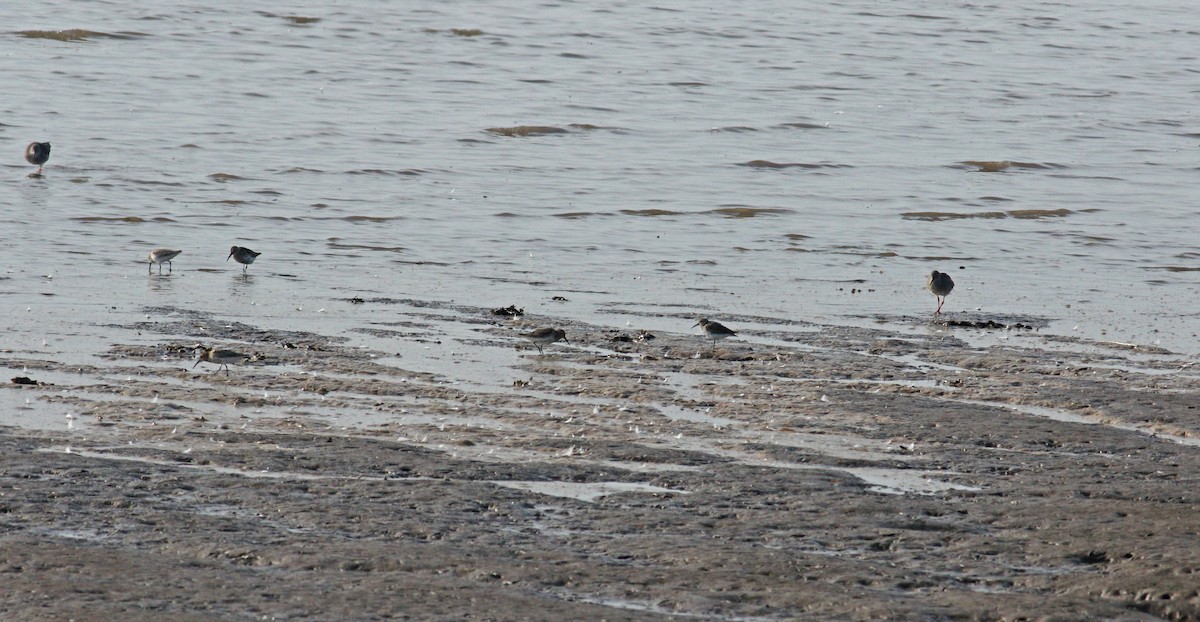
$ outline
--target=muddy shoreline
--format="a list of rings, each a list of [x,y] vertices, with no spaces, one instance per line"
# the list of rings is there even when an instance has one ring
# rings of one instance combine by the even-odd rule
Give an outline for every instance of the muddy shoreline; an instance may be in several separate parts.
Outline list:
[[[371,350],[338,335],[274,330],[183,309],[154,308],[157,320],[114,326],[111,346],[90,364],[61,363],[33,352],[0,352],[0,366],[42,385],[4,385],[33,411],[62,413],[58,430],[9,425],[0,431],[3,611],[5,619],[241,620],[518,619],[656,620],[911,619],[1196,619],[1200,614],[1200,548],[1195,525],[1200,454],[1200,378],[1187,360],[1167,350],[1034,334],[980,346],[985,330],[921,325],[922,319],[883,318],[877,328],[817,325],[761,316],[720,318],[743,334],[710,350],[679,312],[679,333],[584,325],[559,318],[495,318],[486,307],[379,299],[359,303],[403,312],[356,332],[389,345]],[[242,350],[254,359],[226,374],[192,368],[190,346],[199,341]],[[572,343],[547,346],[544,356],[513,338],[517,331],[551,323],[567,329]]]

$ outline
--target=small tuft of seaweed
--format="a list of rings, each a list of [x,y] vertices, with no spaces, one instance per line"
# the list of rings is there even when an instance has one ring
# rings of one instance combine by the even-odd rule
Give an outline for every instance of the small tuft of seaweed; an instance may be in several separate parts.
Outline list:
[[[1170,272],[1185,272],[1200,271],[1200,267],[1178,266],[1148,266],[1143,269],[1150,270],[1164,270]]]
[[[922,211],[918,212],[906,212],[901,214],[902,219],[909,220],[914,220],[935,222],[948,220],[967,219],[973,218],[980,219],[1002,219],[1007,217],[1005,213],[1001,211],[975,212],[966,213],[931,211]]]
[[[901,214],[902,219],[935,222],[948,220],[967,219],[1003,219],[1007,218],[1026,219],[1033,219],[1065,217],[1071,214],[1072,210],[1060,208],[1058,209],[1032,209],[1001,211],[970,212],[966,213],[933,211],[907,212]]]
[[[83,29],[67,29],[65,30],[28,30],[15,32],[17,35],[28,38],[35,38],[55,40],[65,42],[86,41],[90,39],[111,39],[126,40],[147,37],[146,33],[132,32],[122,32],[110,33],[94,31]]]
[[[516,126],[514,127],[500,127],[488,128],[484,131],[496,135],[510,137],[523,137],[562,134],[568,133],[567,129],[551,126]]]
[[[474,28],[470,29],[453,28],[449,31],[454,35],[462,37],[476,37],[485,34],[482,30]]]
[[[621,132],[622,128],[610,126],[600,126],[592,124],[582,123],[573,123],[568,125],[568,127],[575,130],[590,131],[609,130],[607,131]]]
[[[398,170],[370,169],[359,169],[357,170],[348,170],[343,173],[350,175],[372,175],[395,176],[419,176],[421,171],[412,169]]]
[[[247,179],[234,174],[224,173],[215,173],[208,175],[208,178],[213,181],[220,183],[224,183],[234,181],[243,181]]]
[[[296,15],[282,15],[273,13],[266,11],[256,11],[257,14],[263,17],[275,19],[275,18],[287,21],[297,25],[306,25],[318,22],[322,19],[321,18],[313,17],[308,17]]]
[[[343,250],[360,250],[401,253],[407,252],[408,249],[404,247],[380,246],[365,244],[352,244],[340,243],[335,240],[328,241],[328,247],[332,249]]]
[[[96,223],[133,223],[138,224],[148,222],[175,222],[174,220],[164,217],[158,217],[150,219],[146,219],[135,216],[109,217],[98,216],[71,217],[71,220],[79,222]]]
[[[822,124],[802,122],[792,122],[790,123],[785,123],[775,126],[776,127],[786,129],[829,129],[828,124]]]
[[[757,208],[742,206],[729,206],[711,210],[713,212],[729,218],[750,218],[763,215],[774,215],[788,213],[794,211],[786,208]]]
[[[948,320],[944,322],[948,327],[967,328],[971,328],[993,330],[1035,330],[1034,326],[1020,322],[1008,323],[999,322],[995,320],[989,319],[987,320]]]
[[[979,161],[971,160],[958,163],[959,166],[973,167],[979,172],[1003,172],[1011,168],[1030,169],[1045,169],[1056,168],[1059,166],[1039,163],[1034,163],[1014,161]]]
[[[826,163],[780,163],[761,159],[736,164],[740,166],[763,169],[776,169],[799,168],[807,169],[840,168],[848,168],[849,165]]]
[[[964,164],[977,167],[978,172],[1001,172],[1006,170],[1012,166],[1012,163],[1008,161],[967,161],[962,163]]]
[[[1057,209],[1032,209],[1010,210],[1005,213],[1011,217],[1021,219],[1037,219],[1051,217],[1065,217],[1072,213],[1072,210],[1062,208]]]
[[[620,213],[633,216],[647,216],[651,217],[664,216],[673,216],[684,215],[684,212],[679,212],[675,211],[652,208],[651,209],[635,210],[626,209],[620,210]]]
[[[334,217],[335,220],[342,220],[353,223],[365,222],[368,223],[382,223],[397,220],[402,220],[404,216],[378,216],[356,215],[349,215],[351,216],[338,217]]]

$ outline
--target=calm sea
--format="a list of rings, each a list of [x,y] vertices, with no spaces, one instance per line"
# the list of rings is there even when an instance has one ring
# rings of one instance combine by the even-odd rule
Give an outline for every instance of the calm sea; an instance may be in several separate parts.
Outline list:
[[[959,285],[944,307],[948,317],[1039,322],[1043,334],[1081,335],[1198,353],[1200,122],[1200,16],[1191,2],[738,2],[430,2],[342,1],[133,3],[54,0],[1,6],[0,202],[5,223],[0,265],[1,349],[88,358],[127,336],[110,327],[146,319],[148,308],[189,307],[245,322],[345,334],[370,322],[403,320],[401,308],[346,303],[355,296],[444,300],[484,307],[518,305],[531,314],[686,332],[691,323],[676,317],[642,318],[624,312],[768,317],[925,330],[936,302],[922,287],[930,269],[948,271]],[[146,275],[145,253],[158,245],[184,249],[170,278]],[[31,178],[21,152],[32,139],[53,143],[44,177]],[[264,253],[246,276],[226,257],[233,243]]]

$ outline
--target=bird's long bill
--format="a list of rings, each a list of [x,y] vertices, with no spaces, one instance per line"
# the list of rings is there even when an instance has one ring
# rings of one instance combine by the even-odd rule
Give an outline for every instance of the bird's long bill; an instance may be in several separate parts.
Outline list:
[[[203,360],[203,357],[201,357],[194,363],[193,368],[194,369],[198,364],[200,362]]]
[[[232,257],[234,253],[231,250],[231,252],[227,257],[227,261]]]
[[[700,324],[698,321],[697,323],[692,326],[692,327],[696,327],[700,325]]]
[[[570,344],[572,344],[571,343],[568,338],[564,336],[563,338],[562,338],[565,343]]]

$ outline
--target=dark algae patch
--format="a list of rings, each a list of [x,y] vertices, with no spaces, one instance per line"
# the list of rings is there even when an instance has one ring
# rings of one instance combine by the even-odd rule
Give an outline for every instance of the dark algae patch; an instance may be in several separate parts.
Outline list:
[[[281,19],[295,25],[305,26],[319,22],[322,19],[318,17],[311,17],[296,15],[282,15],[264,11],[256,11],[257,14],[263,17],[275,19]]]
[[[1013,169],[1022,169],[1033,170],[1059,168],[1057,165],[1038,163],[1010,161],[1005,160],[999,161],[983,161],[969,160],[959,163],[959,166],[966,167],[972,167],[975,171],[988,173],[1003,172]]]
[[[1070,216],[1074,211],[1064,208],[1057,209],[1030,209],[998,211],[963,212],[923,211],[901,213],[901,217],[906,220],[933,221],[941,221],[963,219],[1004,219],[1008,218],[1025,219],[1060,218]]]
[[[767,215],[777,215],[790,213],[794,210],[783,208],[757,208],[742,206],[726,206],[711,211],[728,218],[749,218]]]
[[[780,162],[759,159],[738,164],[742,166],[757,169],[785,169],[796,168],[810,170],[833,168],[848,168],[848,165],[829,163]]]
[[[530,137],[551,135],[564,134],[568,133],[568,130],[560,127],[548,126],[515,126],[513,127],[499,127],[487,128],[487,132],[498,136],[511,137]]]
[[[112,33],[95,31],[83,29],[67,29],[65,30],[28,30],[15,32],[16,34],[27,38],[46,39],[69,42],[87,41],[91,39],[134,39],[149,36],[145,33],[131,32],[122,32]]]

